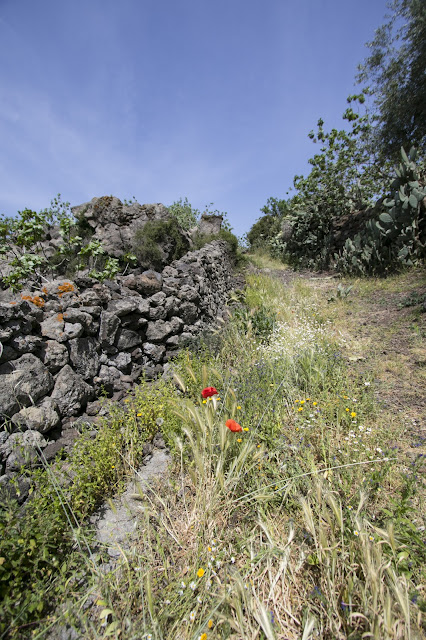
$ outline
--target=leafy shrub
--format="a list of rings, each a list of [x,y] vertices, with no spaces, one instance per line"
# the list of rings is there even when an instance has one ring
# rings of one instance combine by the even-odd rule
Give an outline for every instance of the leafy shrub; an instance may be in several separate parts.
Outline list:
[[[305,210],[295,210],[292,215],[287,218],[291,225],[292,231],[291,237],[282,245],[282,252],[291,265],[316,269],[328,268],[330,257],[330,250],[332,239],[332,218],[329,211],[323,209],[317,205],[313,204]]]
[[[178,201],[173,202],[168,208],[170,215],[176,219],[178,223],[181,228],[188,231],[194,227],[195,227],[200,216],[200,212],[196,209],[189,203],[186,197],[183,201],[181,197]]]
[[[426,256],[426,220],[420,204],[426,196],[426,190],[419,180],[420,176],[416,166],[417,152],[413,147],[407,155],[401,147],[401,162],[396,171],[396,177],[390,186],[391,196],[382,203],[389,210],[380,214],[377,220],[370,220],[366,223],[365,230],[353,238],[347,240],[341,253],[335,257],[337,268],[344,273],[365,274],[377,274],[386,273],[404,266],[410,266],[424,260]]]
[[[263,216],[255,223],[247,234],[247,239],[252,249],[264,248],[268,246],[271,239],[279,233],[280,229],[280,221],[278,217],[268,214]]]
[[[51,202],[51,207],[39,212],[28,209],[23,210],[16,219],[0,218],[0,255],[6,256],[8,263],[8,270],[2,278],[4,285],[15,291],[20,290],[25,282],[38,288],[46,272],[53,278],[59,274],[72,277],[76,270],[87,267],[91,270],[92,277],[102,280],[118,272],[118,263],[107,256],[99,241],[92,239],[93,231],[82,213],[77,219],[70,213],[70,204],[61,200],[60,193]],[[62,243],[52,257],[46,255],[44,242],[50,240],[53,225],[58,228]]]
[[[48,601],[46,594],[53,586],[55,577],[59,572],[65,575],[68,571],[72,562],[70,553],[73,541],[72,531],[69,529],[64,509],[48,480],[39,470],[33,477],[34,485],[37,489],[37,496],[30,501],[28,507],[23,511],[15,501],[5,502],[0,510],[0,563],[0,599],[2,603],[0,609],[0,633],[7,634],[10,624],[12,628],[11,637],[22,637],[16,628],[42,616],[47,609]],[[58,592],[54,595],[59,599],[63,595]]]
[[[24,630],[26,625],[44,616],[52,603],[57,607],[63,598],[69,598],[69,578],[76,577],[77,557],[86,544],[80,527],[97,506],[110,495],[115,494],[130,470],[141,465],[145,442],[152,439],[165,415],[165,382],[159,382],[155,387],[142,380],[132,396],[125,400],[125,408],[111,404],[95,438],[85,430],[76,442],[62,470],[59,463],[45,470],[39,469],[27,472],[31,481],[30,498],[23,509],[14,499],[0,503],[0,636],[19,638],[28,637]],[[54,599],[45,596],[50,592],[55,594]],[[81,572],[81,554],[79,558]]]
[[[232,254],[236,257],[238,250],[238,238],[230,231],[225,229],[221,229],[218,235],[210,234],[197,234],[193,237],[194,249],[198,250],[207,244],[215,240],[223,240],[227,242],[231,249]]]
[[[132,250],[141,265],[145,267],[152,267],[158,270],[162,268],[166,263],[180,258],[189,250],[189,242],[180,229],[175,220],[169,220],[167,221],[149,221],[141,228],[136,231],[133,243]]]
[[[294,265],[316,269],[329,267],[330,259],[332,221],[353,211],[365,209],[382,190],[388,167],[383,165],[379,166],[374,162],[374,152],[368,145],[371,132],[371,124],[368,112],[361,116],[350,105],[343,114],[343,119],[350,125],[341,131],[334,128],[327,132],[321,117],[317,123],[317,130],[309,132],[308,137],[319,146],[318,152],[309,159],[311,170],[307,176],[296,175],[292,181],[297,194],[286,201],[270,198],[262,211],[266,214],[276,216],[281,222],[286,221],[292,225],[293,233],[289,240],[287,233],[278,230],[274,235],[271,229],[262,230],[262,218],[252,230],[256,240],[258,233],[267,233],[269,251],[273,257],[283,258]],[[365,105],[365,94],[347,96],[348,105],[354,104]]]

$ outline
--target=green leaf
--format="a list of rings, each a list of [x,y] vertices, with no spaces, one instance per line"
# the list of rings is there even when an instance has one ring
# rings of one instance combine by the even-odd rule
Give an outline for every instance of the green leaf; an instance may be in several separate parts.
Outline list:
[[[400,186],[399,192],[399,196],[401,200],[401,201],[405,201],[407,198],[407,197],[404,191],[403,186]]]
[[[409,203],[412,208],[417,208],[418,202],[416,196],[413,194],[411,194],[409,198]]]
[[[415,188],[414,187],[412,194],[413,195],[415,196],[418,202],[420,202],[425,196],[426,198],[426,190],[422,190]]]
[[[112,635],[116,632],[121,633],[121,630],[118,629],[119,625],[119,623],[118,621],[114,621],[108,626],[105,632],[104,637],[108,637]]]
[[[409,163],[409,159],[403,147],[401,147],[401,156],[404,162],[408,164]]]
[[[381,215],[380,213],[379,220],[382,222],[387,225],[393,223],[393,220],[391,216],[387,213],[382,213]]]
[[[99,616],[100,619],[106,618],[110,615],[114,613],[113,612],[111,609],[107,608],[106,608],[102,610]]]

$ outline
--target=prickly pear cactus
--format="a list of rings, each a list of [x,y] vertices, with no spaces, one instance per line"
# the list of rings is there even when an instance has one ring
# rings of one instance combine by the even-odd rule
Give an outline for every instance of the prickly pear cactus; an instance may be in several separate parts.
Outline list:
[[[425,258],[426,241],[424,223],[422,219],[421,202],[426,196],[426,188],[420,184],[416,165],[417,153],[416,149],[412,147],[407,157],[405,150],[401,147],[401,162],[396,171],[396,178],[391,186],[392,196],[384,201],[384,206],[389,210],[380,215],[376,226],[382,236],[392,243],[398,243],[398,260],[403,263],[411,265],[414,261]]]
[[[420,178],[416,163],[417,157],[417,150],[412,147],[408,155],[401,147],[401,162],[396,171],[396,177],[390,187],[391,194],[383,203],[386,210],[381,213],[377,220],[369,220],[362,233],[347,241],[340,254],[335,256],[335,264],[337,269],[343,272],[363,275],[377,273],[385,273],[404,265],[410,266],[426,258],[426,213],[422,206],[422,202],[426,196],[425,182]]]

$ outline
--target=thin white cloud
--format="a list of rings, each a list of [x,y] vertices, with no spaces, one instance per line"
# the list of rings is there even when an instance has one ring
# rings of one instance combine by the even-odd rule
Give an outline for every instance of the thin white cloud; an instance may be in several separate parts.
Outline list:
[[[65,122],[63,116],[55,111],[49,97],[39,92],[21,91],[15,87],[0,107],[0,136],[9,141],[9,159],[0,165],[0,178],[4,188],[1,195],[4,203],[20,202],[24,193],[26,205],[30,206],[28,199],[35,198],[34,208],[46,206],[47,202],[40,203],[40,184],[54,184],[52,196],[66,185],[72,185],[72,193],[88,198],[107,193],[118,193],[127,198],[137,192],[138,198],[145,201],[161,200],[168,204],[179,194],[189,193],[196,201],[206,201],[225,193],[241,181],[242,170],[247,163],[247,158],[242,151],[217,158],[214,153],[205,153],[198,141],[201,132],[191,122],[166,139],[163,134],[152,134],[149,141],[144,141],[139,148],[129,152],[126,142],[120,139],[120,132],[102,133],[103,126],[92,127],[97,114],[88,107],[80,110],[73,122]]]

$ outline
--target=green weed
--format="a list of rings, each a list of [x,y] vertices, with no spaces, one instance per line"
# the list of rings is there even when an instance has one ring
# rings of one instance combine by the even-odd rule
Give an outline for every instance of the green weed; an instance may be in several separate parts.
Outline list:
[[[173,381],[138,387],[123,408],[116,408],[100,427],[94,456],[84,436],[75,455],[74,482],[63,491],[73,506],[68,515],[84,514],[121,483],[130,464],[137,468],[142,443],[159,426],[174,455],[169,472],[141,493],[138,542],[108,574],[99,572],[82,546],[74,549],[81,562],[62,576],[55,567],[51,572],[60,585],[86,575],[67,597],[67,618],[85,638],[113,637],[197,640],[250,638],[365,638],[421,638],[425,597],[424,584],[422,455],[408,471],[403,452],[389,445],[404,433],[400,419],[385,412],[375,396],[371,378],[357,373],[346,356],[345,345],[330,319],[335,308],[309,283],[298,280],[285,288],[263,276],[250,278],[242,300],[250,320],[252,311],[260,308],[273,324],[267,339],[235,313],[220,333],[221,340],[213,352],[205,345],[196,352],[183,351],[173,364]],[[58,613],[57,624],[53,618],[36,626],[40,638],[45,628],[65,623]],[[16,637],[30,634],[15,622],[13,628]],[[211,387],[216,391],[204,395],[201,390]],[[87,459],[87,469],[77,472]],[[64,520],[56,530],[69,526]]]

